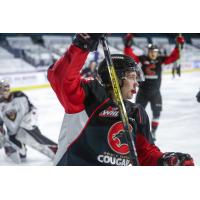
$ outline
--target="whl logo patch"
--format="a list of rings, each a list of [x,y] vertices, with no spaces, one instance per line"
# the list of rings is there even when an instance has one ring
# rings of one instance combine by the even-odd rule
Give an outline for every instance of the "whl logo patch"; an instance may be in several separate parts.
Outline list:
[[[114,108],[110,106],[111,107],[109,107],[105,110],[104,110],[101,112],[99,114],[100,117],[118,117],[119,116],[119,112],[118,108],[114,107]]]

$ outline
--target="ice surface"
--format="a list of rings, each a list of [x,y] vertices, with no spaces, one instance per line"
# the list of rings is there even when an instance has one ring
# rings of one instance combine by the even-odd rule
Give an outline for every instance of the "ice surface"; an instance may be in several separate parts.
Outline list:
[[[173,80],[171,75],[164,75],[163,78],[161,91],[163,96],[163,109],[160,122],[160,126],[157,132],[157,140],[156,145],[163,151],[177,151],[190,153],[194,158],[196,165],[200,165],[200,103],[197,103],[195,96],[200,87],[200,72],[194,72],[192,73],[186,73],[179,77],[174,78]],[[57,142],[64,112],[64,111],[50,87],[46,89],[39,89],[25,92],[38,109],[39,117],[39,126],[43,134]],[[27,161],[21,165],[52,165],[51,160],[31,148],[28,148],[28,154]],[[6,158],[4,151],[0,148],[0,165],[14,165],[13,162]],[[151,118],[151,112],[149,106],[146,108],[150,118]]]

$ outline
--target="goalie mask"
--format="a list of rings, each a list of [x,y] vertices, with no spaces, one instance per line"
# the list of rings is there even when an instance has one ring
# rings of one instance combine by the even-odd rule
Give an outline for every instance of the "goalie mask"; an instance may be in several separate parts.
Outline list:
[[[10,85],[8,81],[3,79],[1,80],[0,81],[0,97],[1,97],[6,93],[10,93]]]

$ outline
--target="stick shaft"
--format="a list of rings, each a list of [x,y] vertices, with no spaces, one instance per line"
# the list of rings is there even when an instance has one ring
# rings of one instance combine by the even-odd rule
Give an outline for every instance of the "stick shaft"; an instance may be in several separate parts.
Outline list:
[[[111,57],[107,42],[106,38],[105,37],[101,39],[102,44],[106,61],[112,85],[115,98],[116,101],[119,108],[120,114],[124,128],[126,141],[128,145],[129,149],[129,155],[131,164],[135,166],[139,165],[137,157],[136,150],[133,137],[132,134],[129,129],[129,124],[128,117],[125,106],[123,100],[120,88],[119,83],[115,70]]]

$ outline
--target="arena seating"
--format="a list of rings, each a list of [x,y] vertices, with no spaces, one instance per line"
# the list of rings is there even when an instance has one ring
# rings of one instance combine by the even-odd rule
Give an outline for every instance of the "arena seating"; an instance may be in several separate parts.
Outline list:
[[[0,67],[1,75],[3,74],[18,73],[27,72],[31,72],[35,71],[35,70],[34,66],[31,65],[23,60],[24,59],[18,58],[1,58],[0,61]]]
[[[14,58],[14,55],[9,52],[5,49],[1,47],[0,48],[0,59],[5,59],[5,58],[9,59],[10,58]]]
[[[19,37],[6,37],[6,39],[8,43],[8,49],[13,53],[16,58],[21,58],[25,60],[36,67],[45,67],[51,65],[53,62],[53,58],[51,54],[46,48],[34,43],[33,42],[31,38],[31,37],[26,36],[22,37],[21,36]]]
[[[147,46],[149,41],[148,42],[148,38],[144,37],[135,37],[133,38],[134,44],[134,45],[140,48],[145,51],[145,50]]]
[[[7,47],[2,47],[3,46],[0,42],[0,56],[1,61],[0,63],[0,67],[5,66],[2,72],[10,71],[12,72],[17,71],[24,70],[26,65],[28,70],[33,70],[35,67],[35,70],[42,68],[45,69],[48,67],[63,54],[72,42],[72,36],[56,35],[41,34],[40,38],[40,42],[36,42],[32,40],[31,36],[14,36],[4,37],[7,43]],[[141,55],[147,53],[147,47],[149,42],[156,44],[161,50],[161,54],[165,55],[169,55],[173,49],[175,45],[174,38],[162,37],[145,37],[138,37],[138,34],[137,37],[133,37],[134,44],[132,47],[136,55]],[[187,42],[184,47],[182,54],[181,60],[183,64],[186,68],[190,66],[195,66],[199,65],[200,57],[200,38],[191,38],[191,43],[192,44],[188,43],[188,37]],[[108,39],[110,51],[114,54],[119,53],[123,53],[124,45],[122,36],[114,36],[110,35]],[[98,49],[98,53],[90,53],[86,62],[86,66],[89,62],[94,60],[98,62],[102,60],[104,57],[103,51],[100,44]],[[9,67],[9,70],[6,70],[6,67]],[[17,65],[16,70],[14,65]],[[6,61],[8,58],[10,62]],[[164,68],[171,67],[168,66]]]
[[[191,38],[191,42],[193,46],[200,48],[200,38]]]
[[[52,52],[52,53],[57,54],[60,56],[63,55],[63,54],[66,50],[69,45],[72,41],[72,37],[68,36],[61,36],[47,35],[43,35],[42,37],[44,44],[45,47]]]
[[[37,67],[43,67],[47,66],[47,67],[51,65],[53,62],[53,58],[50,52],[45,48],[39,45],[35,45],[31,47],[31,48],[24,51],[24,59],[28,62]]]

